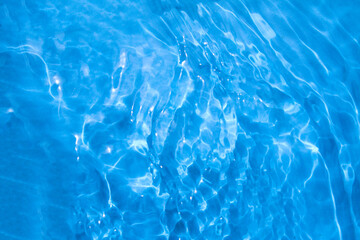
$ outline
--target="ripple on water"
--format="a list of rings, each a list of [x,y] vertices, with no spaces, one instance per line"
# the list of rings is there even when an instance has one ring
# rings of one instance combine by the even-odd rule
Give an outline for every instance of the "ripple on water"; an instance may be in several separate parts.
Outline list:
[[[1,126],[0,171],[0,217],[5,220],[0,225],[0,237],[6,239],[265,239],[360,239],[358,227],[360,219],[359,144],[359,46],[358,41],[360,30],[357,21],[359,3],[335,1],[327,3],[270,1],[106,1],[101,3],[83,0],[66,3],[42,0],[37,2],[6,1],[0,5],[0,122]]]

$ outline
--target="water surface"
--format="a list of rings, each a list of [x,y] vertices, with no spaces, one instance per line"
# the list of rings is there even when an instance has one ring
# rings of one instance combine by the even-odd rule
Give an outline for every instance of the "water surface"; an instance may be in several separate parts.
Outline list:
[[[360,88],[360,1],[334,0],[325,1],[235,0],[218,1],[182,0],[99,1],[91,0],[57,1],[3,0],[0,7],[0,239],[283,239],[360,239],[360,164],[359,124]]]

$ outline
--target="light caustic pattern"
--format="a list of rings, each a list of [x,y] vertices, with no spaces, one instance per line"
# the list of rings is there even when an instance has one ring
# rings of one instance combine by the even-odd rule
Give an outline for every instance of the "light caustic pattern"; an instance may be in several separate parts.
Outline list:
[[[360,215],[359,117],[360,95],[359,1],[288,1],[228,0],[224,1],[166,0],[116,1],[74,0],[50,1],[4,1],[0,2],[0,218],[0,239],[290,239],[358,239]]]

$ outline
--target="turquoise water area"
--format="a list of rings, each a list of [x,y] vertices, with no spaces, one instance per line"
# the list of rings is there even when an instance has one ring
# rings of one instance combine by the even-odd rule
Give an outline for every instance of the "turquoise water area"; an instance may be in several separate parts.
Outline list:
[[[71,239],[126,239],[130,240],[143,239],[218,239],[345,240],[360,239],[360,151],[359,130],[360,84],[360,2],[356,0],[292,0],[141,0],[137,1],[121,0],[1,0],[0,5],[0,239]]]

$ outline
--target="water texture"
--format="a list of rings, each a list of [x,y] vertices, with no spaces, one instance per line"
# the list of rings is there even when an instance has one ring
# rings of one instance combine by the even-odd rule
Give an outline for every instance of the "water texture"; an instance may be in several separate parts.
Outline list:
[[[360,1],[348,0],[273,0],[190,0],[103,0],[1,0],[0,8],[0,239],[221,239],[327,239],[360,240],[360,147],[359,134],[360,80]]]

